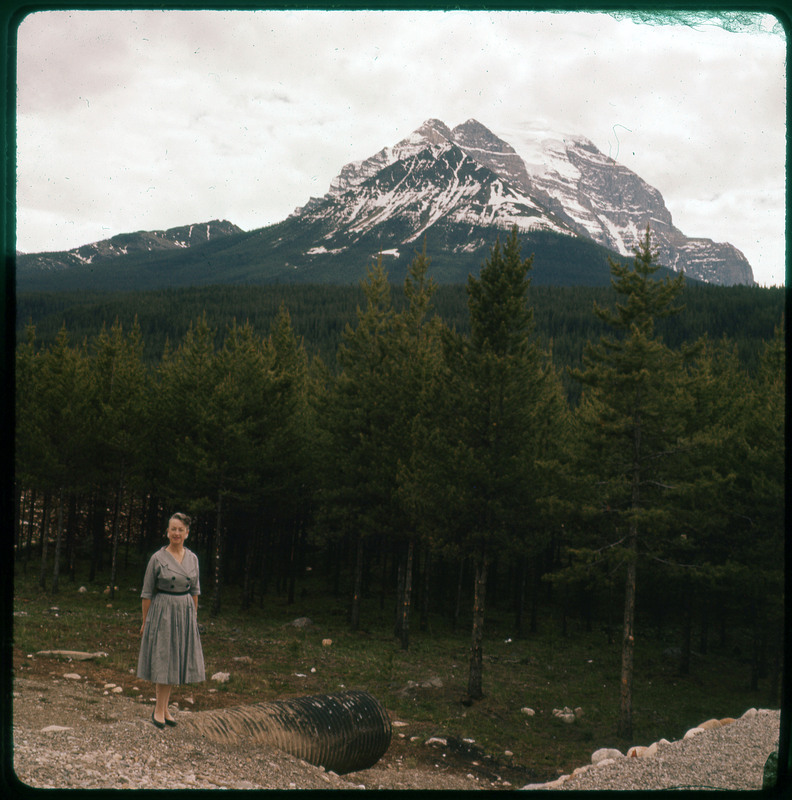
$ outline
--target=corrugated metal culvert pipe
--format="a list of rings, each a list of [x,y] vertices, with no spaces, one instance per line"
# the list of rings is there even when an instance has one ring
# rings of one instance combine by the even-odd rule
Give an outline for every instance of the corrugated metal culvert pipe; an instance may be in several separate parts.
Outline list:
[[[376,763],[388,749],[392,734],[390,719],[379,701],[366,691],[348,691],[344,693],[308,696],[194,713],[180,720],[210,740],[227,743],[250,741],[261,742],[294,755],[310,763],[340,774],[366,769]]]

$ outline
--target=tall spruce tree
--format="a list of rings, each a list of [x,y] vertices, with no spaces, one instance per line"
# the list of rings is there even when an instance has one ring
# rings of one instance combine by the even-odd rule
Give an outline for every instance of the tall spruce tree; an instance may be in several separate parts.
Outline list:
[[[450,337],[448,355],[451,372],[451,402],[455,406],[457,422],[449,434],[455,442],[452,480],[456,485],[456,522],[451,522],[450,533],[458,541],[459,553],[471,558],[474,568],[474,602],[467,695],[472,701],[483,696],[483,638],[488,571],[494,557],[511,551],[533,505],[531,475],[536,457],[542,421],[538,414],[547,383],[540,350],[534,336],[533,311],[528,302],[529,274],[533,260],[521,258],[518,234],[514,228],[503,246],[497,240],[478,278],[470,276],[467,286],[471,328],[469,337]]]
[[[437,284],[427,275],[430,262],[424,245],[422,252],[417,253],[409,268],[404,285],[406,307],[395,316],[390,350],[392,363],[392,392],[398,399],[398,410],[393,429],[397,455],[394,472],[397,512],[402,521],[399,537],[401,543],[396,629],[403,650],[409,647],[410,614],[412,605],[412,578],[416,546],[427,538],[428,526],[421,499],[424,481],[435,482],[424,471],[422,453],[432,440],[432,431],[438,423],[437,415],[439,382],[438,377],[442,368],[442,333],[445,326],[433,311],[432,300]]]
[[[627,740],[632,734],[633,665],[635,642],[635,613],[639,544],[662,534],[670,520],[665,496],[672,483],[666,471],[668,458],[678,451],[678,441],[685,431],[674,396],[683,372],[681,354],[668,348],[655,331],[655,321],[682,310],[673,304],[683,288],[684,275],[657,280],[655,275],[660,268],[651,246],[651,235],[648,226],[631,265],[610,261],[613,288],[620,299],[613,311],[595,304],[595,314],[615,332],[601,337],[598,343],[587,343],[581,368],[571,374],[585,386],[578,412],[582,433],[580,471],[588,478],[601,513],[611,520],[619,552],[625,564],[625,579],[618,735]]]
[[[337,356],[341,370],[328,393],[322,412],[322,423],[327,433],[324,442],[327,449],[322,471],[324,523],[354,543],[353,584],[348,621],[352,630],[358,629],[363,582],[363,552],[366,542],[378,535],[383,536],[394,519],[393,508],[394,454],[390,445],[390,433],[395,414],[395,400],[389,380],[390,362],[388,349],[392,334],[394,313],[389,282],[380,259],[369,267],[366,278],[361,283],[365,298],[365,308],[358,307],[356,325],[347,324]]]
[[[148,390],[148,375],[142,360],[142,341],[137,319],[126,336],[119,321],[115,322],[109,331],[104,326],[93,343],[94,355],[90,363],[90,382],[89,401],[92,420],[89,445],[94,457],[94,475],[104,503],[111,496],[113,510],[110,591],[110,600],[114,599],[120,531],[120,511],[124,494],[130,490],[130,477],[140,469],[141,454],[145,444],[145,400]]]

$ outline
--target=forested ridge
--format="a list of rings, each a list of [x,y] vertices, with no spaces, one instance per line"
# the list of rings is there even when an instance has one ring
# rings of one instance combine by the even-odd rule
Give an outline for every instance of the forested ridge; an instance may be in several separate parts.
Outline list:
[[[376,596],[394,605],[394,633],[408,650],[411,626],[425,627],[433,614],[467,622],[473,605],[469,698],[482,696],[485,615],[489,603],[513,614],[515,636],[531,633],[543,608],[607,629],[623,650],[621,735],[629,735],[631,653],[642,624],[670,627],[679,641],[680,669],[688,670],[694,631],[701,649],[712,637],[741,636],[750,650],[752,683],[771,672],[782,647],[784,403],[783,290],[685,285],[682,278],[657,280],[649,233],[632,266],[612,263],[612,289],[530,287],[531,259],[522,259],[516,237],[495,246],[480,275],[463,286],[437,286],[427,276],[428,254],[417,254],[403,286],[392,287],[381,264],[373,264],[360,288],[329,286],[212,287],[127,294],[19,295],[16,364],[16,552],[20,563],[38,565],[42,588],[56,593],[79,559],[91,561],[91,578],[113,585],[120,559],[143,562],[161,541],[168,513],[178,509],[196,516],[190,544],[201,556],[203,589],[214,614],[222,613],[224,594],[239,592],[244,607],[275,591],[292,600],[307,568],[323,573],[332,591],[349,597],[349,626],[361,626],[361,598]]]
[[[137,321],[143,341],[143,358],[149,366],[160,361],[166,342],[178,343],[191,325],[205,312],[208,324],[216,331],[219,344],[230,324],[248,322],[258,335],[267,336],[282,304],[288,310],[295,334],[301,340],[309,357],[319,356],[330,370],[336,370],[336,355],[345,325],[355,322],[357,307],[365,301],[362,286],[323,284],[279,284],[259,286],[223,285],[130,292],[21,292],[16,299],[16,334],[21,340],[29,323],[35,324],[38,346],[50,346],[64,325],[73,343],[93,338],[101,328],[118,321],[126,331]],[[659,321],[658,330],[669,344],[676,347],[706,334],[713,340],[726,336],[737,345],[741,363],[753,373],[757,365],[763,342],[770,338],[784,311],[785,289],[739,286],[725,287],[694,283],[685,285],[681,298],[686,308],[672,321]],[[596,339],[606,329],[592,312],[593,303],[612,303],[615,296],[611,288],[597,287],[531,286],[531,295],[537,334],[546,348],[552,340],[553,361],[559,369],[579,364],[585,342]],[[447,325],[461,333],[469,332],[470,323],[465,284],[438,284],[432,306]],[[404,303],[403,285],[391,284],[393,306],[400,309]]]

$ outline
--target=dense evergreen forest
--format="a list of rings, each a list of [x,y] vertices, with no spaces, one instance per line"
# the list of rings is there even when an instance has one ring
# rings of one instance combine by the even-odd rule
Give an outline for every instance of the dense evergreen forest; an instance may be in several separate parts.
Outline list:
[[[208,325],[217,332],[218,346],[230,325],[249,322],[256,335],[267,336],[282,306],[288,310],[295,334],[310,357],[319,356],[330,371],[338,369],[336,356],[346,324],[354,324],[358,307],[365,302],[362,286],[322,284],[280,284],[260,286],[223,285],[133,292],[97,292],[19,293],[16,305],[16,335],[23,340],[27,326],[34,323],[38,346],[51,346],[64,325],[73,344],[92,339],[104,324],[108,327],[117,322],[128,332],[136,321],[142,337],[143,357],[149,367],[159,362],[167,342],[174,344],[182,340],[190,325],[205,313]],[[756,369],[764,341],[770,338],[784,311],[785,289],[739,286],[725,287],[694,283],[685,285],[682,295],[683,311],[672,320],[658,320],[658,331],[673,348],[707,334],[713,341],[725,336],[735,343],[742,364],[751,372]],[[531,286],[530,293],[538,337],[545,349],[552,347],[553,362],[560,371],[580,363],[585,342],[596,340],[606,329],[592,312],[593,305],[615,302],[612,288],[588,287]],[[433,308],[448,326],[462,334],[469,334],[470,322],[465,285],[438,284],[433,297]],[[393,307],[400,310],[405,303],[402,285],[391,285]],[[574,398],[579,390],[564,372],[562,379]]]
[[[427,254],[417,255],[402,286],[392,286],[381,264],[372,264],[360,288],[329,286],[214,287],[121,294],[27,294],[18,296],[16,364],[16,551],[19,562],[39,568],[41,588],[56,593],[79,559],[91,561],[91,578],[113,586],[121,558],[141,564],[162,541],[169,513],[179,509],[195,516],[190,544],[202,560],[204,595],[217,615],[232,584],[249,606],[273,591],[292,601],[307,567],[322,572],[335,592],[349,597],[349,625],[360,627],[360,598],[377,595],[394,606],[394,634],[407,650],[410,628],[440,614],[467,624],[473,606],[469,697],[481,697],[484,612],[491,603],[514,614],[514,635],[529,635],[547,604],[587,626],[622,632],[622,734],[629,734],[632,648],[644,625],[666,628],[678,639],[681,669],[688,670],[695,631],[702,649],[713,636],[738,632],[751,654],[753,682],[777,665],[782,645],[784,414],[783,289],[685,286],[683,277],[658,279],[648,234],[632,265],[611,264],[614,285],[610,289],[531,287],[529,259],[522,259],[516,237],[495,246],[480,275],[463,286],[436,286],[427,276]]]

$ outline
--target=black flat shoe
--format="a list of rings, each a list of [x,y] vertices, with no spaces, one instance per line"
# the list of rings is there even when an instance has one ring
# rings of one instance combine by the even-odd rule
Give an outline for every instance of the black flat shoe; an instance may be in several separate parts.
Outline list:
[[[151,722],[159,729],[163,729],[165,728],[165,724],[163,721],[162,723],[157,721],[154,716],[154,712],[152,710]]]
[[[174,719],[169,719],[165,718],[165,724],[171,727],[176,727],[178,722]]]

